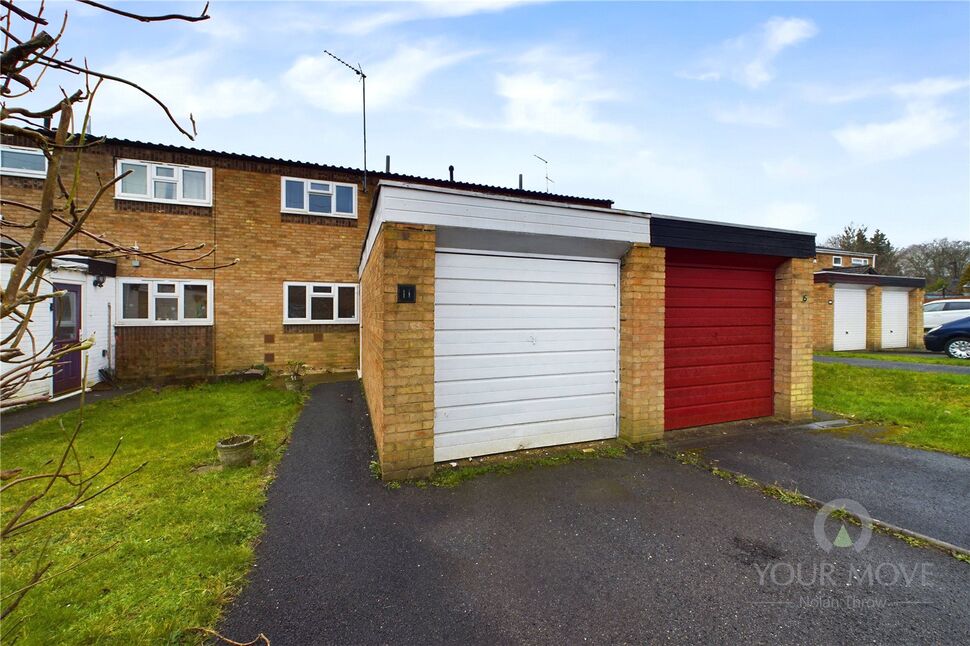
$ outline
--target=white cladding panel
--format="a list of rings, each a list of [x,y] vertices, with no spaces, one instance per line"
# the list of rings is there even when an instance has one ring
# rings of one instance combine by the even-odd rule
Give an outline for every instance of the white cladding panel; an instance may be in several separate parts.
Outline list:
[[[882,296],[882,347],[887,349],[892,348],[904,348],[908,346],[909,308],[909,295],[907,291],[885,290]]]
[[[833,349],[837,351],[852,350],[862,350],[866,348],[866,290],[852,287],[837,286],[834,289],[834,312]]]
[[[435,461],[441,461],[542,446],[616,437],[617,429],[618,273],[617,263],[441,252],[436,254],[435,321]]]
[[[86,379],[88,384],[92,385],[101,381],[99,370],[112,367],[109,359],[113,358],[113,338],[108,306],[113,306],[115,291],[115,279],[108,276],[102,288],[93,286],[94,276],[71,266],[77,263],[63,262],[60,267],[48,272],[45,277],[48,281],[79,284],[81,288],[81,302],[82,326],[80,332],[81,340],[94,336],[94,345],[82,355],[82,371],[86,357],[88,364]],[[38,349],[44,348],[52,339],[52,322],[50,302],[43,302],[34,308],[29,328]],[[51,370],[47,369],[38,374],[40,378],[25,385],[17,394],[17,398],[32,395],[50,394],[54,391]],[[0,282],[5,286],[10,274],[12,265],[4,264],[0,266]],[[22,340],[22,351],[30,354],[32,345],[29,337]],[[51,283],[45,281],[40,288],[40,292],[46,294],[52,291]],[[12,327],[12,323],[7,318],[2,323],[4,337]],[[0,371],[5,371],[14,366],[0,362]]]

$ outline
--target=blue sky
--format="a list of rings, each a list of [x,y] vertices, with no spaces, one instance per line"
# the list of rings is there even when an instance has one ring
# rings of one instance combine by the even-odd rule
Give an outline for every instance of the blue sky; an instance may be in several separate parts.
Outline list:
[[[361,166],[359,86],[352,74],[321,54],[325,48],[363,66],[368,75],[369,167],[381,169],[388,153],[396,172],[443,177],[452,163],[459,179],[512,186],[523,172],[527,189],[544,189],[543,166],[532,154],[548,158],[553,192],[612,198],[618,207],[684,216],[813,231],[823,240],[850,221],[883,229],[897,245],[939,237],[970,239],[970,3],[523,3],[510,0],[481,0],[469,3],[345,3],[213,2],[208,23],[142,25],[72,4],[65,52],[87,55],[91,66],[127,75],[157,92],[180,114],[194,113],[200,131],[195,145],[182,138],[140,95],[120,88],[104,88],[95,101],[94,131],[122,137],[343,165]],[[139,12],[170,11],[173,4],[137,3]],[[201,8],[201,3],[176,3],[186,13]],[[50,15],[66,7],[54,3]]]

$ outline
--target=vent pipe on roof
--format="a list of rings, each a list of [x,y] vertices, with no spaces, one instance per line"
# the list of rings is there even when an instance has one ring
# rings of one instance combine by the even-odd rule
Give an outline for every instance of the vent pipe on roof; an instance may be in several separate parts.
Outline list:
[[[385,172],[390,174],[391,170],[391,161],[390,155],[386,155]]]
[[[518,188],[519,190],[523,190],[523,174],[520,173],[518,177]]]
[[[449,165],[449,181],[455,182],[454,181],[454,172],[455,168],[454,165]]]

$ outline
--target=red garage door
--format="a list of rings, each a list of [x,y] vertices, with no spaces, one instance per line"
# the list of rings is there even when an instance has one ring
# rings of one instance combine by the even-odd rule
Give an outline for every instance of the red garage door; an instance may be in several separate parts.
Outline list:
[[[778,257],[668,249],[666,259],[665,360],[665,426],[668,430],[773,415],[774,273],[781,261]]]

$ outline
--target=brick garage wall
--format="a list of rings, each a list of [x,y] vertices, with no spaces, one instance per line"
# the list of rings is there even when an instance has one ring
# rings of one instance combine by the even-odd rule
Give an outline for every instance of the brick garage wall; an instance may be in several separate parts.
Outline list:
[[[924,317],[923,308],[925,293],[924,289],[916,289],[909,292],[908,299],[908,316],[909,326],[908,335],[910,348],[919,349],[924,349],[923,336]]]
[[[316,370],[351,371],[359,366],[357,325],[283,326],[283,281],[356,283],[360,253],[369,218],[373,185],[365,194],[358,174],[297,165],[230,159],[200,152],[190,153],[114,144],[91,149],[83,154],[80,198],[90,197],[98,185],[98,177],[113,177],[115,160],[121,158],[202,166],[213,169],[213,207],[187,207],[116,199],[107,194],[90,217],[90,229],[144,249],[203,243],[209,250],[214,244],[217,253],[201,262],[202,270],[187,270],[147,261],[134,268],[129,259],[118,260],[118,275],[151,278],[197,278],[214,280],[214,361],[209,362],[212,371],[223,372],[262,363],[281,370],[289,360],[301,360]],[[280,176],[358,183],[358,220],[285,216],[280,213]],[[6,199],[39,204],[41,180],[1,177],[0,189]],[[236,266],[213,272],[212,265],[240,258]],[[5,217],[23,221],[24,213],[5,208]],[[200,252],[184,252],[176,255],[186,260]],[[62,230],[53,226],[49,241]]]
[[[384,315],[385,306],[384,287],[384,259],[385,237],[381,233],[376,240],[361,279],[361,354],[362,382],[370,414],[378,455],[383,456],[384,424]]]
[[[148,380],[160,377],[198,377],[211,374],[213,368],[212,363],[213,329],[207,326],[153,326],[137,327],[121,326],[115,328],[116,351],[116,371],[121,380]]]
[[[815,283],[810,297],[812,314],[812,330],[813,346],[815,350],[822,350],[831,351],[833,347],[834,321],[834,293],[833,286],[828,283]]]
[[[620,287],[620,437],[631,442],[641,442],[662,437],[664,428],[664,330],[665,298],[665,248],[634,245],[622,259]]]
[[[367,394],[384,479],[391,480],[428,476],[433,469],[434,423],[434,305],[435,227],[387,223],[383,225],[364,273],[364,309],[381,317],[380,321],[364,321],[364,387]],[[414,284],[417,292],[415,303],[397,303],[397,284]]]
[[[866,290],[866,348],[869,350],[877,351],[882,349],[882,305],[883,289],[877,285]]]
[[[814,264],[811,259],[788,259],[776,271],[775,300],[775,315],[774,400],[775,416],[792,421],[810,420],[813,414],[812,313],[813,276]]]

